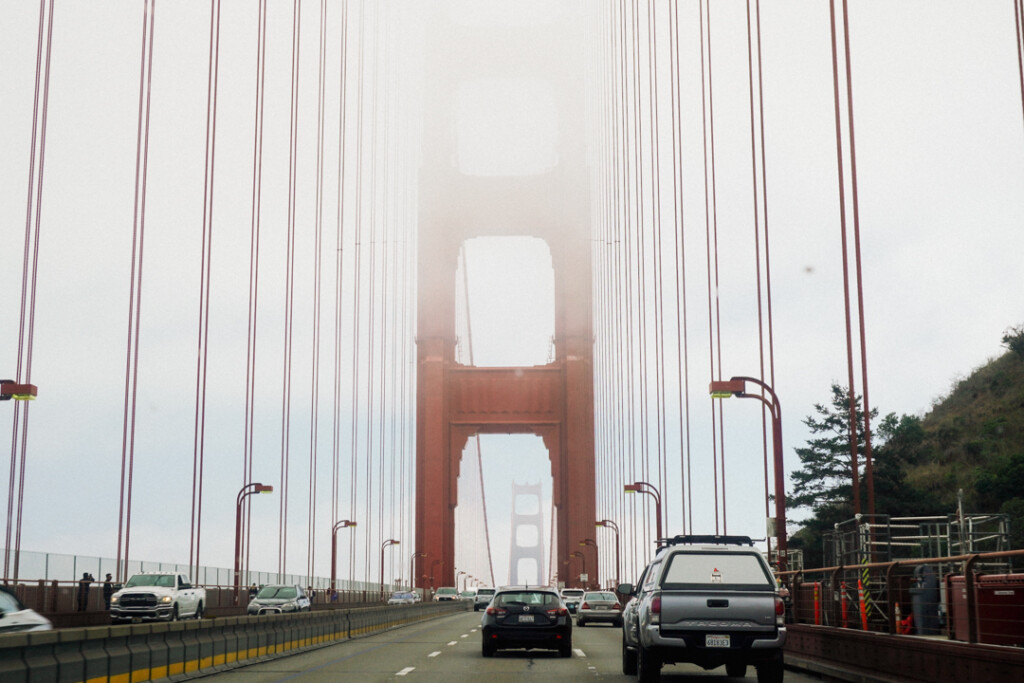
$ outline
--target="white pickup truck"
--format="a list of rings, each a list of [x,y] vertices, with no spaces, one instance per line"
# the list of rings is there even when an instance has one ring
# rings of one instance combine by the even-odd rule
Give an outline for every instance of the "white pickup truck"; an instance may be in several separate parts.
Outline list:
[[[174,621],[187,617],[202,618],[206,601],[206,592],[204,588],[193,587],[185,574],[173,572],[143,572],[132,575],[121,589],[114,593],[111,599],[110,614],[112,623],[152,621]]]

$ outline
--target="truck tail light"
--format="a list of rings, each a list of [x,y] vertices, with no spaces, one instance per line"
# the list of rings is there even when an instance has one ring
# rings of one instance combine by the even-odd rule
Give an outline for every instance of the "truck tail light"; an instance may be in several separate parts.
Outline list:
[[[657,596],[653,597],[651,604],[651,624],[660,624],[661,600],[660,594]]]
[[[781,597],[776,596],[775,600],[775,604],[776,624],[780,626],[784,624],[785,614],[785,604]]]

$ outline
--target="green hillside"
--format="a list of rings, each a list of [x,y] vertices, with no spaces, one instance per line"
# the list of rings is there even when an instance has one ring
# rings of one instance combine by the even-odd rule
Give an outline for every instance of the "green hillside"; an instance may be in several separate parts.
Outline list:
[[[963,488],[965,509],[974,512],[998,512],[1002,506],[1018,496],[1024,499],[1024,483],[1015,477],[1024,466],[1024,358],[1012,352],[1007,352],[956,383],[949,396],[937,403],[921,422],[924,434],[920,461],[906,468],[906,484],[930,493],[950,512],[955,510],[957,490]]]

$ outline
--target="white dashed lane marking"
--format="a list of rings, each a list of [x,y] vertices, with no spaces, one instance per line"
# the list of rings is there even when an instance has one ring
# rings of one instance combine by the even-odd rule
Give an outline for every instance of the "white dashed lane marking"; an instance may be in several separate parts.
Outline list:
[[[435,657],[441,654],[441,652],[439,651],[434,651],[427,656],[430,657]]]
[[[413,671],[415,667],[406,667],[406,668],[396,673],[396,676],[404,676]]]
[[[586,654],[580,649],[575,649],[573,650],[577,657],[581,657],[585,658]]]
[[[458,642],[456,641],[450,641],[450,642],[446,644],[449,646],[455,645]]]

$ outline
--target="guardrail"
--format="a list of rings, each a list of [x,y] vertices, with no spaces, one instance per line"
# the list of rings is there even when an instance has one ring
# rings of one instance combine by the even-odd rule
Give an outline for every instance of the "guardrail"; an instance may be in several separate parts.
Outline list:
[[[313,648],[468,609],[470,603],[460,601],[448,603],[424,603],[398,606],[324,610],[293,614],[236,617],[134,625],[79,628],[0,635],[0,681],[11,683],[106,680],[147,681],[200,672],[228,669]]]

